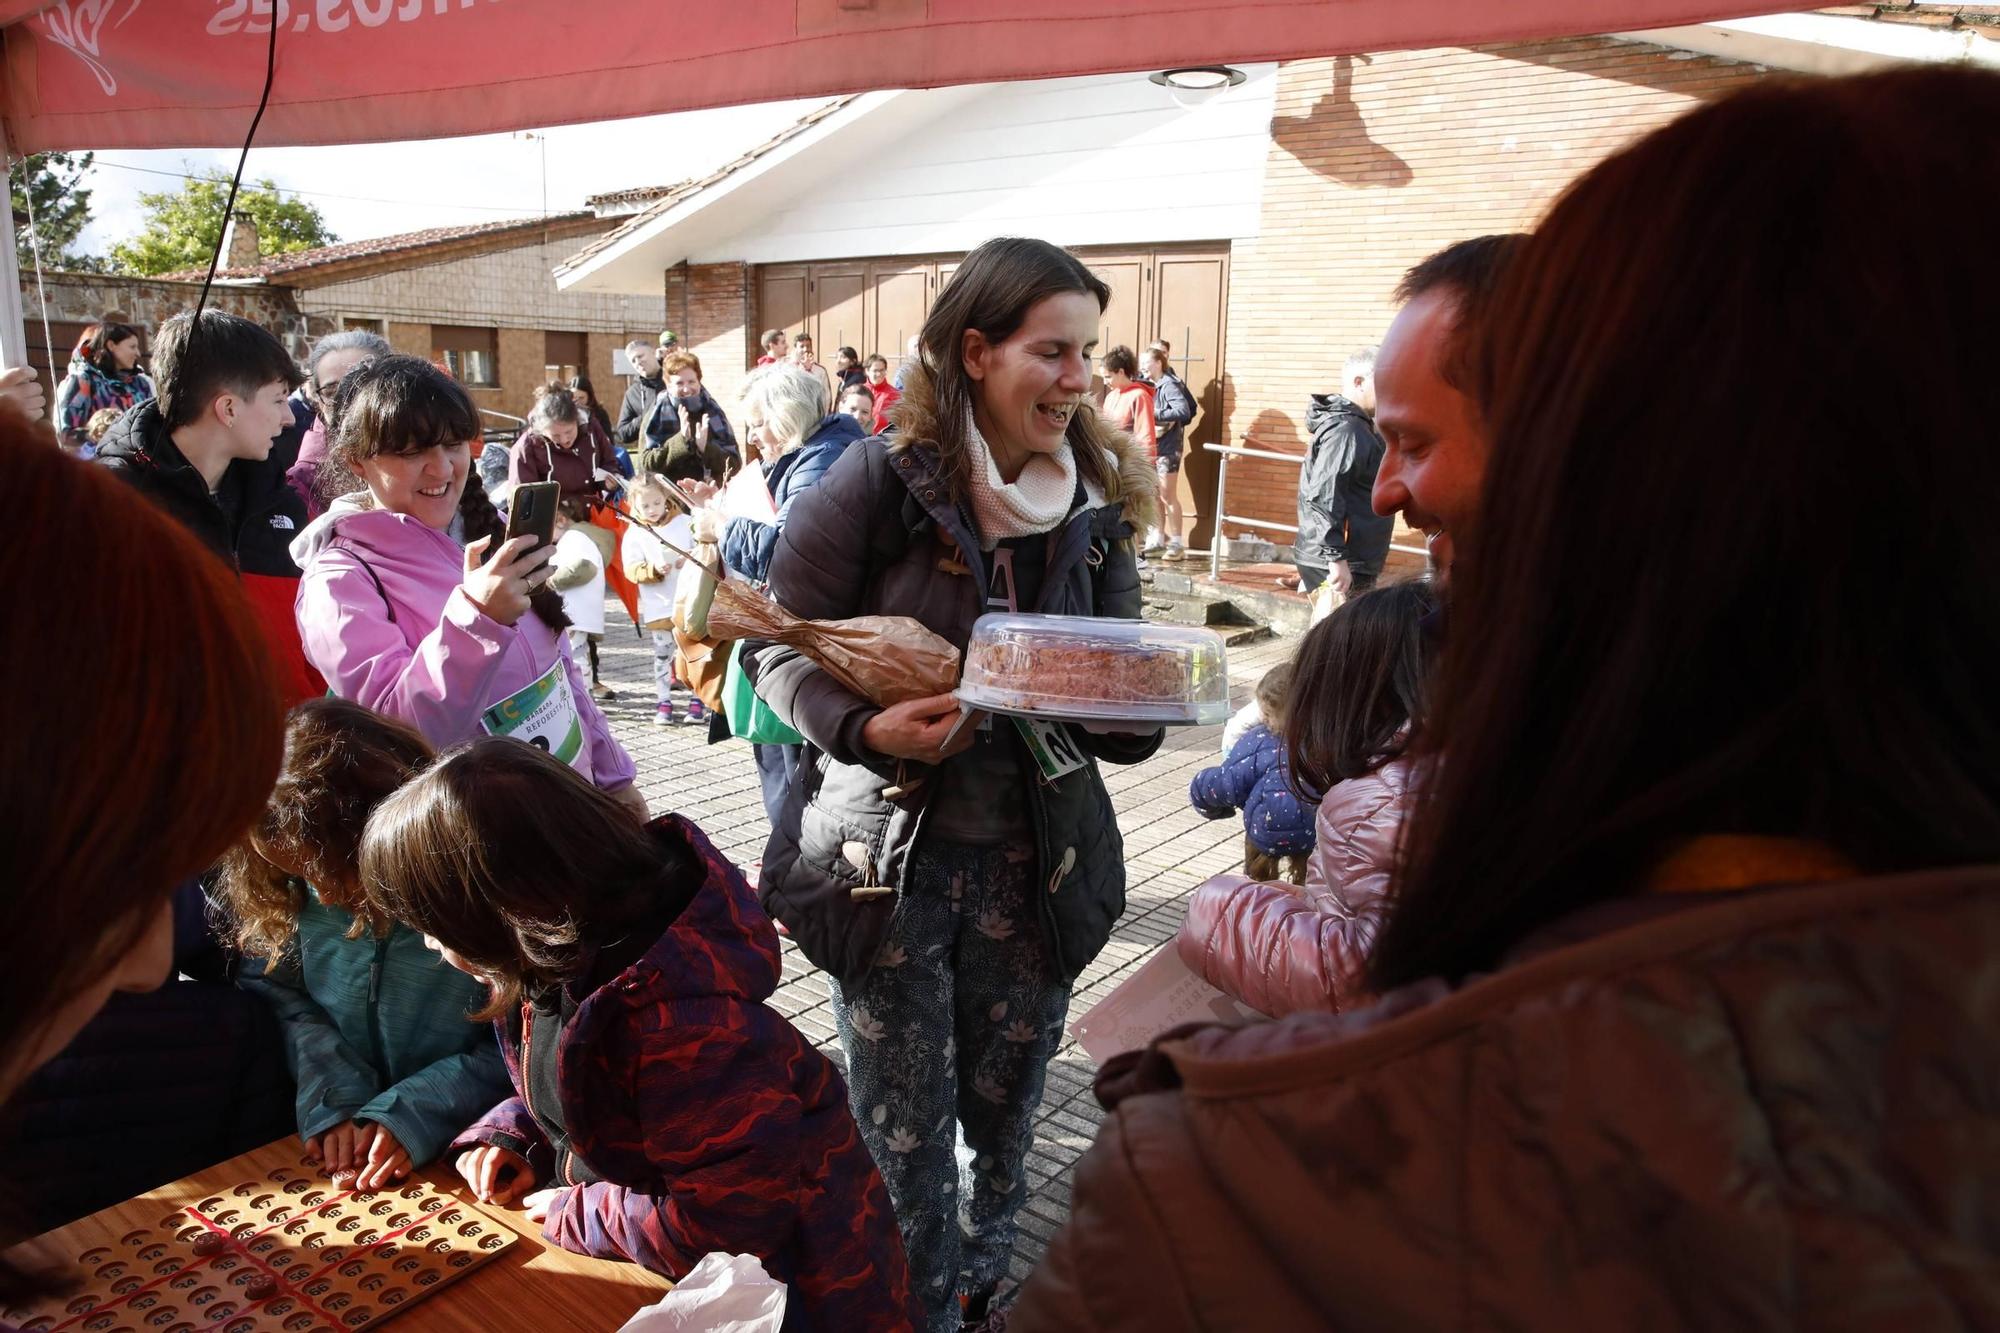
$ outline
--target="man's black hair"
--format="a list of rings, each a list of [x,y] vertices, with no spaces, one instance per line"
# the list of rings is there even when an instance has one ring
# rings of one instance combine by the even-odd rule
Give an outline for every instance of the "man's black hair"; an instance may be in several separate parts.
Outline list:
[[[201,313],[198,328],[190,311],[167,320],[155,338],[152,351],[152,372],[161,413],[170,431],[196,422],[221,393],[247,398],[276,381],[283,381],[288,389],[297,388],[305,376],[277,338],[253,321],[213,309]]]
[[[1528,238],[1526,233],[1496,233],[1460,241],[1433,254],[1408,270],[1392,295],[1395,302],[1406,303],[1435,290],[1451,294],[1455,308],[1449,341],[1440,358],[1440,373],[1445,381],[1463,392],[1472,392],[1479,379],[1473,361],[1477,348],[1476,332],[1510,262],[1518,255]]]

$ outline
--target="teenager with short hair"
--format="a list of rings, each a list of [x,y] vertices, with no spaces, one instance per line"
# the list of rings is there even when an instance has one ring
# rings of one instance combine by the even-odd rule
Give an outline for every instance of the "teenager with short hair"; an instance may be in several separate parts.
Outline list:
[[[158,397],[128,410],[99,443],[96,458],[190,530],[235,569],[267,629],[274,667],[287,705],[324,692],[324,683],[304,659],[292,612],[300,574],[288,547],[308,521],[304,499],[286,481],[303,435],[287,398],[304,376],[275,336],[247,319],[209,309],[197,323],[192,313],[175,316],[162,325],[152,351]]]

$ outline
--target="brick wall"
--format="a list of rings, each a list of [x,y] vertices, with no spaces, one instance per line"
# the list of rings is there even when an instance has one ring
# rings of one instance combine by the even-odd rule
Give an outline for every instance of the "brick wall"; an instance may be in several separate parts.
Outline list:
[[[1529,227],[1565,184],[1623,144],[1701,102],[1756,81],[1762,68],[1612,39],[1584,38],[1523,45],[1423,50],[1290,63],[1281,69],[1263,185],[1261,236],[1233,246],[1228,315],[1227,434],[1232,442],[1303,454],[1307,397],[1337,386],[1342,359],[1355,346],[1378,342],[1394,312],[1388,296],[1408,266],[1453,241],[1480,234]],[[1233,513],[1294,523],[1298,470],[1284,465],[1248,459],[1231,465],[1227,508]]]
[[[755,331],[749,328],[750,312],[749,268],[744,263],[727,263],[685,266],[668,271],[665,305],[682,319],[682,324],[672,325],[702,362],[704,385],[734,420],[736,398],[756,358]]]
[[[551,269],[583,244],[574,237],[409,267],[352,280],[300,287],[296,295],[301,310],[338,320],[342,316],[401,319],[412,322],[543,330],[617,331],[650,328],[656,337],[665,313],[660,299],[643,296],[559,291]]]
[[[28,344],[42,344],[42,303],[45,298],[50,323],[91,323],[109,317],[144,329],[150,337],[168,317],[194,308],[200,297],[201,284],[70,272],[45,272],[39,290],[32,272],[22,274],[21,290]],[[248,318],[273,332],[297,354],[304,353],[308,322],[286,288],[217,285],[211,288],[207,307]],[[67,364],[68,346],[54,348],[58,360]],[[328,330],[317,325],[309,330],[315,335]]]

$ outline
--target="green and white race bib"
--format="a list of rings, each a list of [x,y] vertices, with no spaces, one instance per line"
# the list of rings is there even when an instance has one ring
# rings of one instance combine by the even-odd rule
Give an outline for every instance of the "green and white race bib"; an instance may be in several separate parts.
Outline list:
[[[485,710],[481,717],[482,727],[490,734],[524,741],[575,767],[584,754],[582,724],[563,662],[559,658],[549,671],[528,686]]]

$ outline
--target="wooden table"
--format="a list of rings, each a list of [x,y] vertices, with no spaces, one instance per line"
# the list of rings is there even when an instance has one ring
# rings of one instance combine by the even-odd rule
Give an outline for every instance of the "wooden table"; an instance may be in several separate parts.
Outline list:
[[[450,1165],[439,1162],[416,1175],[451,1195],[468,1208],[505,1226],[520,1238],[494,1259],[411,1306],[415,1317],[391,1319],[386,1328],[431,1333],[490,1333],[495,1330],[613,1332],[638,1310],[657,1301],[672,1282],[636,1265],[582,1257],[548,1244],[520,1210],[478,1204]],[[301,1145],[289,1137],[81,1219],[33,1241],[36,1260],[74,1262],[76,1255],[98,1246],[117,1246],[120,1237],[139,1227],[155,1226],[161,1216],[279,1168],[298,1170]]]

